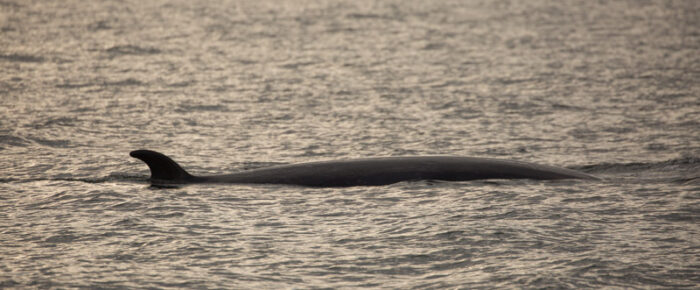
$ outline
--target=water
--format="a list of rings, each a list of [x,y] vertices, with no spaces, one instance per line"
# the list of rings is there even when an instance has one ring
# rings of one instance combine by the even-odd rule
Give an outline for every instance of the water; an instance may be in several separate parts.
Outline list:
[[[31,288],[60,287],[113,288],[461,288],[544,287],[697,288],[700,284],[700,1],[681,1],[357,1],[116,1],[1,1],[0,10],[0,287]],[[601,182],[505,180],[462,182],[416,181],[378,187],[321,188],[269,185],[197,185],[167,189],[149,188],[147,166],[128,156],[129,151],[144,148],[165,152],[195,174],[214,174],[287,163],[359,157],[444,154],[514,159],[575,168],[605,178]]]

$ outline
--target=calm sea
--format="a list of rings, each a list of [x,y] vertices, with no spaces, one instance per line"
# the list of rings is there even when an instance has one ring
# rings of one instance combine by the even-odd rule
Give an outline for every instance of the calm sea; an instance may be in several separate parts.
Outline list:
[[[2,0],[0,10],[0,288],[226,288],[231,289],[330,288],[700,288],[700,1],[222,1],[62,1]],[[270,185],[197,185],[165,189],[149,188],[147,166],[127,154],[134,149],[152,149],[170,155],[193,174],[214,174],[289,163],[362,157],[442,154],[513,159],[572,168],[599,176],[603,181],[494,180],[466,182],[415,181],[377,187],[322,188]]]

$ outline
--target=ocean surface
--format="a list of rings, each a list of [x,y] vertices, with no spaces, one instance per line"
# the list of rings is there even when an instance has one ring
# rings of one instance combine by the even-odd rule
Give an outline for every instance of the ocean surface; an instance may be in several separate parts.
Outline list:
[[[0,288],[226,288],[230,289],[329,288],[695,288],[700,288],[700,1],[322,1],[154,1],[0,0]],[[165,152],[194,174],[214,174],[298,162],[382,156],[451,155],[512,159],[571,168],[601,177],[602,181],[487,180],[464,182],[415,181],[375,187],[322,188],[276,185],[195,185],[162,189],[150,187],[148,167],[128,154],[137,148]]]

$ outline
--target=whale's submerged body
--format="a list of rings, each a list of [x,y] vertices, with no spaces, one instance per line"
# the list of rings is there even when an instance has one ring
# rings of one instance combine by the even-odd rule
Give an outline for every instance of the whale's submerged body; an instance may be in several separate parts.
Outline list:
[[[321,187],[371,186],[385,185],[403,181],[424,180],[463,181],[481,179],[534,179],[543,180],[577,178],[582,179],[599,179],[594,176],[573,170],[524,162],[486,158],[439,156],[389,157],[313,162],[285,165],[243,171],[226,175],[204,176],[195,176],[188,173],[170,158],[158,152],[147,150],[131,151],[130,155],[143,161],[149,166],[151,173],[151,183],[155,185],[202,183],[282,184]]]

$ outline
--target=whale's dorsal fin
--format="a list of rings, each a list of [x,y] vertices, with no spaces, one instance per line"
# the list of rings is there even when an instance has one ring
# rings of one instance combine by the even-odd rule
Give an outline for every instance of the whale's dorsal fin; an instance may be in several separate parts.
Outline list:
[[[138,150],[130,152],[130,156],[140,159],[147,164],[151,172],[151,181],[157,181],[171,183],[169,182],[176,183],[190,181],[194,180],[196,177],[192,176],[181,167],[177,163],[167,156],[161,153],[149,150]]]

